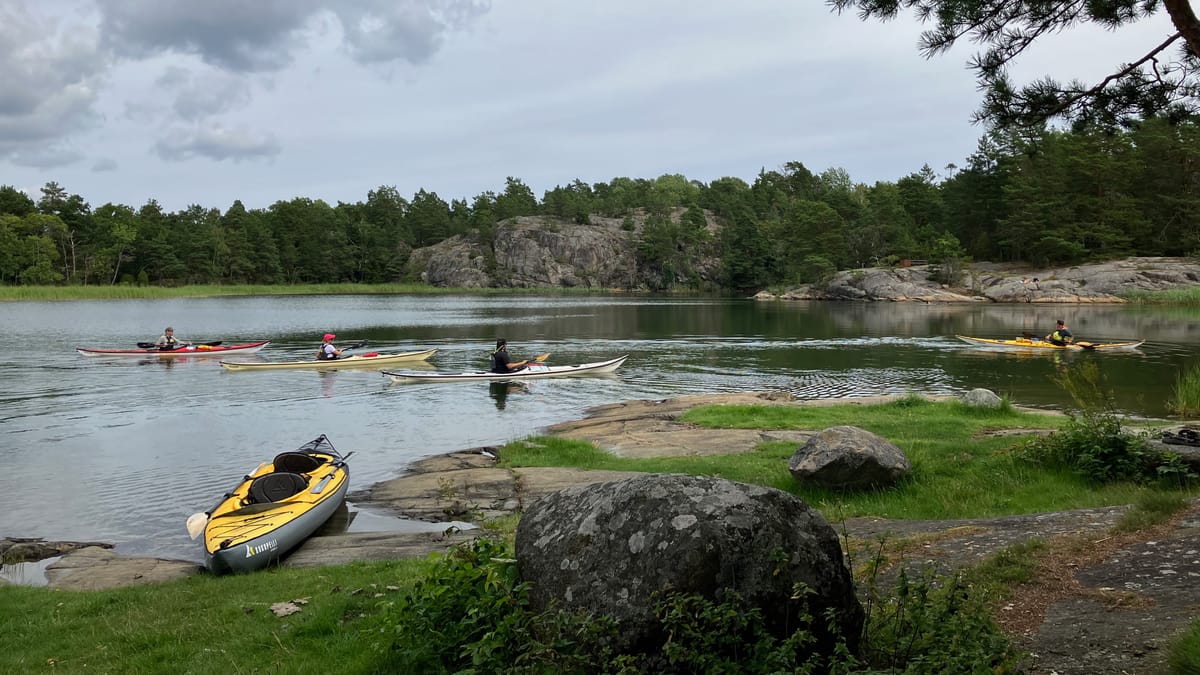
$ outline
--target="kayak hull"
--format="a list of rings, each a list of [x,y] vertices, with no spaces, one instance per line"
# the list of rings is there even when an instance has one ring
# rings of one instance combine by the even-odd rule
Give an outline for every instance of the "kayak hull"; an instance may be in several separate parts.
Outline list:
[[[606,361],[567,366],[549,366],[533,367],[510,373],[496,373],[485,371],[479,371],[459,373],[430,373],[386,371],[382,373],[396,383],[460,382],[465,381],[506,381],[544,378],[612,374],[627,360],[628,354]]]
[[[343,503],[348,488],[349,470],[345,460],[323,435],[293,452],[281,453],[249,474],[211,510],[203,533],[207,568],[214,573],[248,572],[262,569],[276,562],[307,539],[329,519]]]
[[[962,341],[972,345],[998,348],[1022,350],[1030,350],[1105,351],[1114,351],[1135,349],[1142,345],[1145,341],[1136,341],[1113,343],[1089,343],[1083,342],[1064,345],[1056,345],[1045,340],[1034,338],[1016,338],[1008,340],[981,338],[958,335],[954,336]]]
[[[269,344],[269,340],[249,343],[225,346],[196,345],[179,349],[166,351],[154,348],[148,349],[92,349],[80,347],[76,347],[76,351],[80,354],[91,357],[114,357],[129,356],[140,357],[153,356],[161,358],[223,356],[234,354],[251,354],[259,351]]]
[[[437,349],[387,354],[379,354],[374,356],[354,355],[333,360],[314,360],[278,362],[220,361],[223,367],[232,371],[301,369],[308,370],[329,370],[353,368],[385,368],[391,365],[407,362],[425,361],[436,353]]]

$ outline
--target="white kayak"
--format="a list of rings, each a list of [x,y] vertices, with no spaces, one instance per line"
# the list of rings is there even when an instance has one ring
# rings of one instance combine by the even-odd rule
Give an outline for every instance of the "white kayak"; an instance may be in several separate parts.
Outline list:
[[[623,355],[607,361],[565,366],[550,366],[534,363],[521,370],[508,373],[498,373],[487,371],[479,371],[456,373],[427,373],[408,371],[383,371],[383,375],[398,383],[452,382],[463,381],[483,381],[535,379],[554,377],[610,374],[617,370],[629,356]]]
[[[438,351],[436,348],[420,351],[393,353],[371,353],[348,356],[332,360],[321,360],[313,359],[298,361],[275,362],[221,361],[220,364],[225,368],[232,371],[296,369],[323,370],[330,370],[350,368],[383,368],[400,363],[427,360]]]

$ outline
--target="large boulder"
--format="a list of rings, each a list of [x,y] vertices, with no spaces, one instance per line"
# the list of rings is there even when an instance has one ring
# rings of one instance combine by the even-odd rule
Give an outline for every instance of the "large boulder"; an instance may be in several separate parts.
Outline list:
[[[1002,398],[990,390],[985,388],[975,388],[961,395],[961,401],[966,405],[970,407],[995,408],[1001,407],[1003,403]]]
[[[808,439],[791,457],[788,464],[789,472],[799,481],[839,489],[858,489],[892,485],[911,473],[911,464],[902,450],[882,437],[854,426],[836,426],[824,430]]]
[[[729,600],[731,591],[762,612],[771,631],[781,636],[797,628],[798,603],[791,600],[796,583],[803,583],[814,591],[807,598],[812,616],[823,617],[828,608],[851,647],[855,648],[864,617],[836,534],[820,513],[795,496],[773,489],[715,478],[655,473],[628,479],[565,489],[538,500],[523,516],[516,531],[516,558],[522,578],[531,582],[530,599],[535,609],[582,609],[618,620],[623,648],[651,649],[663,639],[655,625],[652,595],[662,591],[700,594],[715,601]],[[813,628],[820,637],[815,649],[827,651],[833,642],[821,617]]]

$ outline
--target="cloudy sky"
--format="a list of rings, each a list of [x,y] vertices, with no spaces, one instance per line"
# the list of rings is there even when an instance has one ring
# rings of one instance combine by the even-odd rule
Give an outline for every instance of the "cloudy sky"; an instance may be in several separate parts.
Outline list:
[[[963,164],[983,131],[969,122],[979,97],[967,66],[971,44],[926,61],[916,48],[920,25],[908,17],[884,24],[833,13],[821,0],[603,0],[104,0],[0,0],[0,185],[12,185],[38,198],[42,185],[53,180],[96,207],[108,202],[138,207],[153,198],[169,211],[195,204],[224,210],[238,198],[250,209],[297,197],[354,203],[379,186],[395,186],[405,197],[424,187],[449,200],[503,189],[507,175],[522,179],[538,196],[555,185],[677,173],[705,182],[728,175],[752,181],[757,172],[798,160],[814,172],[841,166],[859,183],[898,179],[928,164],[941,175],[949,163]],[[1134,60],[1173,31],[1165,16],[1111,34],[1087,27],[1058,37],[1025,56],[1014,73],[1022,81],[1044,75],[1098,81],[1119,63]]]

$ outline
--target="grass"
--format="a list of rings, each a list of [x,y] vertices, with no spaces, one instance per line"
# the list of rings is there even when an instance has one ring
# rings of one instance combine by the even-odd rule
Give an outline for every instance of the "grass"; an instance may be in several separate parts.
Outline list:
[[[561,289],[463,288],[441,288],[418,283],[390,284],[366,284],[343,283],[339,284],[239,285],[193,285],[174,287],[118,285],[110,286],[0,286],[0,301],[56,301],[79,300],[152,299],[165,298],[237,296],[326,295],[354,294],[399,295],[443,295],[468,293],[475,295],[503,295],[590,294],[616,292],[610,289],[565,288]]]
[[[822,511],[830,522],[858,516],[910,519],[960,519],[1055,511],[1132,503],[1156,489],[1124,482],[1098,486],[1068,472],[1042,470],[1017,460],[1010,451],[1018,439],[988,436],[992,429],[1054,429],[1065,422],[1066,417],[1012,410],[973,408],[954,402],[935,402],[907,398],[885,405],[820,407],[794,406],[712,406],[693,409],[681,421],[712,428],[800,429],[817,430],[839,425],[855,425],[884,437],[902,449],[914,466],[908,482],[892,488],[858,492],[841,492],[799,485],[787,470],[787,461],[798,447],[794,442],[765,442],[750,454],[639,459],[615,457],[585,442],[541,437],[512,442],[500,451],[503,466],[568,466],[588,469],[699,474],[770,486],[795,494]]]
[[[1200,619],[1195,619],[1187,630],[1172,644],[1168,663],[1170,675],[1197,675],[1200,671]]]
[[[1200,305],[1200,287],[1188,287],[1156,291],[1131,291],[1121,294],[1127,301],[1143,304]]]
[[[319,569],[275,569],[254,574],[220,577],[201,575],[170,583],[91,592],[77,592],[13,586],[0,586],[0,672],[177,673],[228,673],[285,672],[289,673],[370,672],[376,657],[371,646],[379,607],[397,597],[432,567],[425,559],[376,563],[359,563]],[[298,613],[279,618],[270,610],[272,604],[307,598]]]
[[[1170,409],[1177,414],[1185,416],[1192,416],[1200,414],[1200,365],[1196,365],[1177,376],[1173,392],[1173,396],[1169,405]]]

